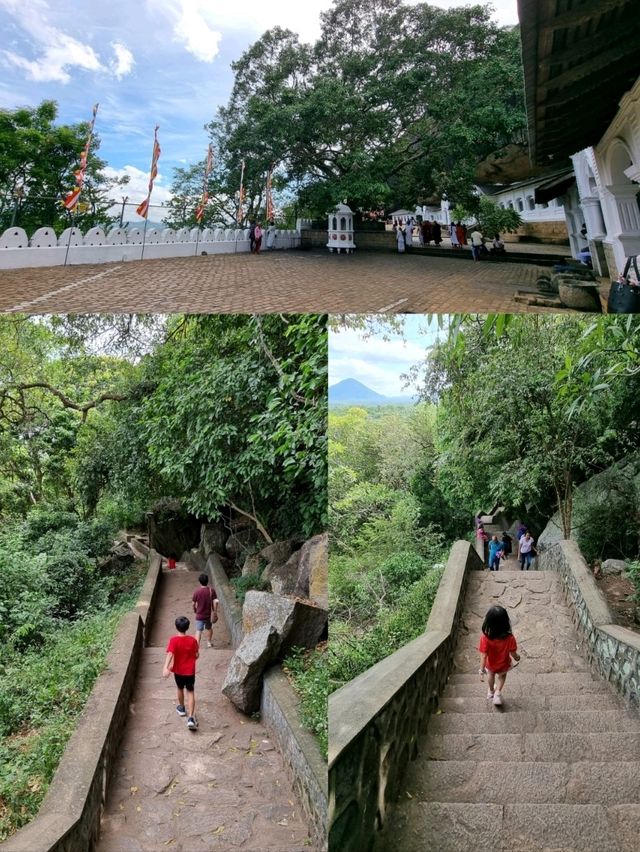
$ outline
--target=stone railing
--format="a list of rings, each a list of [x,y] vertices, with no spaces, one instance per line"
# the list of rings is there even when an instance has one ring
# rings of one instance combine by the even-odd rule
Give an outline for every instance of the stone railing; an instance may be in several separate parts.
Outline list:
[[[106,796],[106,792],[119,743],[129,715],[129,703],[135,684],[136,669],[144,641],[145,623],[152,620],[158,580],[160,576],[161,557],[151,550],[149,571],[136,609],[122,618],[107,658],[106,668],[96,681],[75,729],[66,747],[37,817],[2,844],[0,848],[5,852],[82,852],[95,848],[99,834],[100,820]]]
[[[430,714],[435,710],[451,670],[469,570],[482,569],[482,562],[469,542],[457,541],[452,548],[424,633],[335,692],[329,699],[329,848],[347,852],[362,852],[371,848],[377,831],[382,827],[388,803],[400,788],[400,781],[409,761],[416,757],[419,737],[426,731]]]
[[[585,643],[588,659],[597,672],[613,684],[632,706],[640,708],[640,635],[636,632],[615,624],[607,603],[584,559],[576,542],[571,540],[563,540],[542,551],[538,557],[540,570],[557,571],[561,576],[566,597],[572,611],[574,622]]]
[[[0,237],[0,269],[54,266],[59,265],[94,264],[149,259],[246,252],[250,250],[249,229],[193,229],[148,228],[145,235],[143,228],[113,228],[107,233],[101,228],[92,228],[84,234],[77,228],[67,228],[58,238],[52,227],[41,227],[29,238],[22,228],[14,227],[6,230]],[[300,247],[300,233],[294,230],[278,230],[273,249],[290,249]],[[261,245],[265,250],[266,234]]]
[[[328,795],[327,765],[313,736],[301,725],[299,709],[300,700],[284,674],[280,665],[275,665],[265,672],[260,709],[261,717],[278,747],[289,769],[289,775],[312,825],[318,848],[326,848],[326,822]],[[198,570],[206,570],[216,591],[222,612],[231,635],[234,648],[238,646],[243,638],[242,608],[218,556],[213,552],[205,559],[200,551],[185,555]]]

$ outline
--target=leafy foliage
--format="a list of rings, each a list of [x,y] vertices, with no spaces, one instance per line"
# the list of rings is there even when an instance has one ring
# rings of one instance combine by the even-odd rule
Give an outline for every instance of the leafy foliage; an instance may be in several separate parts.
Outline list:
[[[285,661],[283,666],[301,700],[301,721],[317,738],[323,756],[327,759],[328,747],[328,723],[327,700],[329,689],[326,645],[322,645],[310,651],[295,647]]]
[[[88,124],[56,125],[57,104],[49,99],[34,108],[0,109],[0,232],[12,224],[24,227],[30,234],[38,227],[49,225],[59,233],[72,222],[71,215],[62,207],[61,200],[75,185],[74,172],[79,168],[79,156],[86,142]],[[81,200],[74,216],[75,224],[84,229],[112,222],[108,212],[111,205],[108,196],[110,187],[125,184],[129,178],[107,179],[103,172],[106,163],[95,155],[100,143],[98,135],[93,135]]]
[[[247,160],[246,183],[253,213],[261,207],[264,178],[271,164],[276,163],[279,179],[297,188],[299,202],[311,213],[321,215],[345,197],[352,206],[375,210],[381,205],[402,206],[446,193],[451,199],[469,200],[476,164],[488,154],[499,150],[521,133],[525,125],[518,29],[502,29],[490,20],[490,8],[480,5],[444,10],[420,2],[408,8],[398,0],[377,0],[364,4],[351,0],[339,0],[321,16],[321,35],[314,45],[301,43],[293,32],[276,27],[262,35],[232,66],[235,76],[231,98],[209,126],[225,174],[234,178],[223,190],[228,197],[237,190],[241,159]]]

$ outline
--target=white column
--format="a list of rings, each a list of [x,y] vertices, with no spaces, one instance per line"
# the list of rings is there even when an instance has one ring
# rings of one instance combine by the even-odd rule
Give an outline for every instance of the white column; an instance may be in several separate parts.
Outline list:
[[[603,240],[606,236],[606,230],[602,213],[602,210],[599,197],[594,196],[586,196],[582,198],[580,203],[584,214],[584,218],[587,229],[588,237],[593,240]]]

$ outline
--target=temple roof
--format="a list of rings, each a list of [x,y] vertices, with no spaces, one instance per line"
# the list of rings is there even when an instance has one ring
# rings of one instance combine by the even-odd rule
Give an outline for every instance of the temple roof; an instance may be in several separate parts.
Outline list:
[[[561,164],[572,154],[598,142],[616,114],[620,98],[632,87],[640,72],[640,13],[638,0],[518,0],[525,82],[525,92],[531,161],[536,165]]]

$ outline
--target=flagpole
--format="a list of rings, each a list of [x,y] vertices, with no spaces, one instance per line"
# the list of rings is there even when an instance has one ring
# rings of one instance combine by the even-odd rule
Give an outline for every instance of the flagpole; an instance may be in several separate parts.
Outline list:
[[[156,125],[154,132],[154,140],[150,170],[150,174],[147,197],[136,209],[137,214],[143,217],[145,221],[143,233],[143,239],[141,255],[141,261],[144,257],[144,253],[146,242],[146,235],[148,223],[148,215],[150,206],[150,202],[154,181],[157,175],[157,163],[161,152],[157,137],[159,125]]]
[[[71,226],[69,230],[69,237],[66,249],[64,264],[62,264],[66,267],[70,248],[71,239],[74,227],[74,215],[72,212],[71,219]]]
[[[244,179],[245,165],[245,161],[243,158],[241,165],[241,175],[239,196],[238,211],[238,219],[237,223],[240,227],[243,216],[243,205],[244,197],[243,199],[244,190],[243,185]]]
[[[147,217],[145,216],[144,226],[143,233],[143,239],[141,255],[141,260],[143,259],[146,239],[147,226],[148,224]]]
[[[63,205],[71,214],[71,224],[67,246],[65,255],[64,266],[67,265],[70,248],[71,239],[75,225],[75,211],[78,204],[80,195],[84,185],[85,176],[93,133],[97,114],[99,107],[99,103],[96,103],[93,108],[92,114],[85,146],[81,154],[80,163],[80,167],[75,173],[76,183],[76,187],[70,191],[63,201]]]

